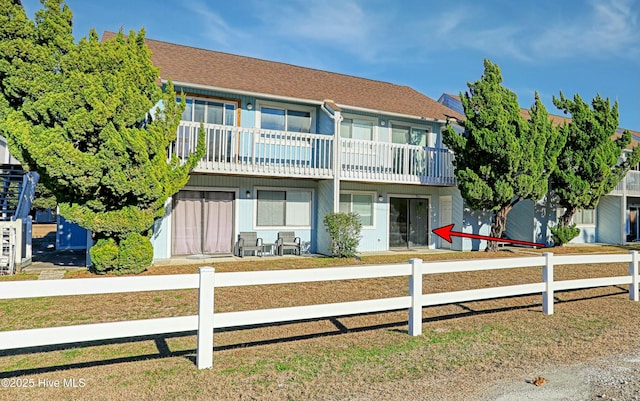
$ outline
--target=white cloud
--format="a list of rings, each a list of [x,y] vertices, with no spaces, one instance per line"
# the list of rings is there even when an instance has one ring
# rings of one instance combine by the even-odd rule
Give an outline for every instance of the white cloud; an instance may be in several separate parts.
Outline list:
[[[311,2],[303,0],[297,0],[286,2],[262,2],[258,4],[259,8],[258,13],[264,26],[262,28],[279,37],[290,42],[301,44],[305,41],[312,41],[314,45],[320,44],[329,48],[339,49],[345,52],[370,61],[383,54],[383,42],[380,37],[386,29],[377,9],[364,7],[354,0],[328,0]]]
[[[537,39],[532,43],[532,50],[538,55],[554,58],[586,57],[591,58],[607,58],[613,55],[626,58],[632,57],[637,59],[640,49],[640,27],[638,23],[638,3],[634,4],[632,0],[610,0],[601,2],[591,1],[588,13],[569,20],[556,21],[547,27]]]
[[[530,9],[512,9],[498,15],[486,8],[470,4],[460,5],[454,9],[435,13],[429,19],[429,25],[437,28],[424,30],[421,35],[426,47],[430,52],[467,49],[473,49],[490,56],[504,56],[527,62],[573,58],[606,59],[614,57],[640,59],[640,26],[638,22],[639,4],[638,0],[608,0],[602,1],[592,0],[578,5],[559,2],[552,4],[543,2],[542,6],[536,5]]]
[[[423,4],[376,0],[288,0],[270,1],[250,0],[234,9],[234,13],[245,13],[243,17],[232,16],[202,0],[188,0],[184,5],[194,16],[203,36],[212,42],[211,48],[322,68],[331,68],[332,61],[345,55],[372,65],[405,63],[408,58],[414,63],[436,62],[451,52],[470,50],[492,59],[502,57],[530,64],[562,59],[609,59],[613,57],[640,60],[640,26],[638,19],[640,4],[639,0],[591,0],[587,2],[542,1],[534,4],[512,3],[501,4],[501,12],[496,12],[497,3],[477,3],[463,2]]]
[[[204,3],[199,0],[189,0],[184,2],[184,6],[198,18],[201,20],[202,24],[201,32],[207,39],[220,46],[225,47],[229,47],[236,41],[246,36],[241,30],[230,27],[220,15],[211,9]]]

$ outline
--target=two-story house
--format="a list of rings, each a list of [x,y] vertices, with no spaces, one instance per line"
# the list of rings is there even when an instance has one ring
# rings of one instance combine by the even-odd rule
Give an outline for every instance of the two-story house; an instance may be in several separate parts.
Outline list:
[[[162,84],[171,78],[177,91],[185,93],[187,105],[171,153],[183,158],[194,150],[200,124],[204,122],[206,155],[192,173],[189,183],[167,203],[165,217],[156,223],[152,240],[156,260],[187,255],[232,254],[238,232],[254,231],[267,242],[275,242],[278,231],[293,231],[302,239],[303,251],[326,254],[329,244],[322,218],[329,212],[352,211],[360,215],[363,227],[359,251],[380,251],[394,249],[450,247],[433,236],[431,230],[441,225],[455,223],[462,225],[463,203],[456,186],[451,162],[453,155],[442,145],[441,132],[448,119],[462,116],[410,87],[286,64],[157,41],[148,39],[147,44],[152,53],[152,61],[159,67]],[[453,248],[462,249],[463,243],[454,241]],[[115,34],[106,32],[104,38],[113,38]]]

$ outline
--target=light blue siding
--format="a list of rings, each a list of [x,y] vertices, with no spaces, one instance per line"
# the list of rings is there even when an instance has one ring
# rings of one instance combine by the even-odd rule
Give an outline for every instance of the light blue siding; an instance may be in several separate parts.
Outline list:
[[[534,233],[534,221],[535,217],[534,202],[527,199],[517,203],[507,215],[507,222],[505,232],[506,236],[511,239],[532,242]]]
[[[333,119],[328,116],[324,111],[320,111],[317,118],[318,122],[318,133],[325,134],[334,135],[334,123]]]
[[[207,175],[192,175],[185,189],[232,191],[238,194],[234,202],[234,223],[233,234],[235,239],[240,231],[256,231],[264,241],[270,243],[277,241],[277,231],[294,231],[300,237],[305,251],[310,252],[316,252],[316,234],[313,230],[318,225],[317,220],[317,182],[310,180],[297,180],[262,178]],[[258,187],[291,189],[292,188],[304,188],[313,190],[311,209],[311,229],[291,227],[272,229],[262,229],[255,226],[255,203],[256,191]],[[152,239],[154,247],[154,258],[161,259],[170,257],[171,241],[171,232],[169,223],[171,218],[170,206],[165,208],[165,216],[155,223]]]
[[[580,230],[580,234],[570,242],[576,244],[587,243],[591,243],[598,242],[596,230],[596,225],[589,225],[587,226],[577,226]]]
[[[363,228],[362,233],[363,237],[358,248],[359,252],[385,251],[389,249],[389,197],[403,197],[412,198],[416,197],[429,199],[429,211],[428,244],[428,248],[436,248],[438,242],[431,230],[438,227],[439,221],[438,210],[439,212],[439,196],[453,194],[449,188],[432,187],[412,185],[386,184],[374,184],[351,182],[341,182],[341,192],[357,191],[361,191],[374,193],[374,210],[375,226],[371,228]],[[382,196],[382,201],[377,200],[379,196]],[[454,198],[454,210],[456,203],[455,196]]]
[[[535,203],[535,216],[533,236],[533,242],[545,244],[547,246],[552,246],[553,244],[551,233],[549,229],[550,226],[554,226],[558,216],[556,214],[557,209],[553,203],[550,196],[546,196],[540,201]]]
[[[492,214],[490,211],[477,211],[465,206],[464,208],[463,215],[462,232],[483,235],[490,235],[490,229]],[[487,240],[482,240],[463,238],[462,241],[462,250],[467,251],[472,250],[476,251],[485,249],[487,245]],[[458,230],[457,226],[455,229]]]
[[[623,232],[622,209],[622,197],[614,196],[604,196],[600,201],[597,207],[596,214],[598,233],[598,241],[601,242],[615,244],[620,244],[624,243],[624,238],[621,237]]]
[[[165,259],[171,257],[171,224],[172,198],[169,198],[165,205],[165,212],[162,218],[157,220],[154,224],[152,231],[153,231],[150,240],[152,244],[154,253],[153,256],[154,259]]]

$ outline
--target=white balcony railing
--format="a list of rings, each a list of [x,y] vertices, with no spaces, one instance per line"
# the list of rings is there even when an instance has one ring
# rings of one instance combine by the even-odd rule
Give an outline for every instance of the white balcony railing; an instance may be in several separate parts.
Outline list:
[[[201,172],[233,173],[257,175],[328,178],[333,177],[332,155],[333,137],[324,135],[288,132],[204,124],[206,150],[205,155],[195,170]],[[177,138],[170,152],[183,159],[196,149],[200,123],[182,122],[178,129]]]
[[[630,170],[625,176],[617,185],[614,190],[609,194],[613,195],[622,195],[626,193],[627,196],[640,196],[640,171]]]
[[[341,178],[354,179],[361,181],[390,182],[396,182],[422,184],[449,185],[455,185],[454,169],[452,164],[453,154],[445,149],[402,144],[376,142],[361,140],[341,139]]]
[[[334,177],[333,155],[334,137],[329,135],[289,132],[208,124],[204,124],[206,153],[194,171],[201,172],[308,178],[330,178]],[[353,180],[373,182],[396,182],[439,185],[456,185],[452,163],[453,156],[448,150],[409,145],[346,139],[341,139],[339,146],[341,157],[341,178]],[[184,159],[195,150],[200,123],[182,121],[178,129],[177,138],[170,150],[170,156],[175,155],[179,158]]]

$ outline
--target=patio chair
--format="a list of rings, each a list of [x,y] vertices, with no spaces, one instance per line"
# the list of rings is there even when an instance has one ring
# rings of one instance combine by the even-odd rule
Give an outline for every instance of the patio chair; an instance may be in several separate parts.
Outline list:
[[[278,254],[281,256],[283,255],[285,250],[290,249],[294,251],[294,254],[300,255],[301,251],[301,241],[300,237],[296,237],[294,232],[278,232],[278,238],[276,244],[278,250]]]
[[[264,248],[262,238],[257,237],[257,232],[241,232],[238,236],[238,241],[237,245],[238,249],[238,253],[240,257],[244,257],[245,251],[252,251],[257,256],[262,256]]]

